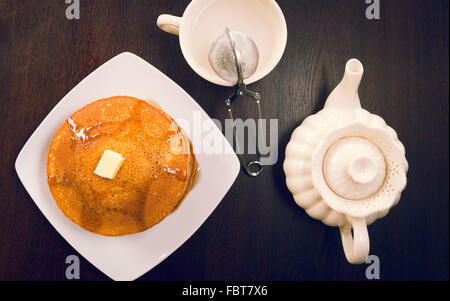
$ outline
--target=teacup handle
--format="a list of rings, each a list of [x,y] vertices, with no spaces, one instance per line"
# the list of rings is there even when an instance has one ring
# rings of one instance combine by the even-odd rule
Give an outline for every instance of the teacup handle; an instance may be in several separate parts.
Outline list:
[[[367,226],[365,218],[359,218],[347,216],[348,223],[340,227],[341,238],[346,258],[350,263],[355,264],[359,264],[364,263],[366,259],[369,254],[370,244],[368,233]],[[351,231],[353,228],[353,237]]]
[[[157,26],[161,29],[167,32],[175,35],[179,35],[179,33],[181,17],[165,14],[163,14],[158,17],[157,22]]]

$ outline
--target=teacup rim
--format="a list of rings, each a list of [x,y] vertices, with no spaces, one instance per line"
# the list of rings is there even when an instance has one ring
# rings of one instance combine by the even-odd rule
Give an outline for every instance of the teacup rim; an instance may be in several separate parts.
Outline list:
[[[198,65],[193,58],[187,55],[187,50],[186,41],[184,33],[184,25],[183,27],[185,17],[189,15],[195,4],[198,0],[192,0],[188,5],[180,18],[179,35],[179,40],[180,46],[183,56],[191,69],[204,79],[212,83],[222,86],[234,86],[235,83],[225,81],[216,75],[211,78],[211,73],[205,72]],[[278,4],[275,0],[263,0],[270,2],[274,8],[281,22],[282,33],[280,46],[277,51],[274,51],[275,54],[269,62],[271,63],[264,65],[264,72],[257,72],[249,78],[244,80],[244,84],[251,84],[258,81],[266,76],[273,71],[281,60],[285,51],[287,43],[287,25],[286,20],[282,11]],[[217,0],[208,0],[212,2]]]

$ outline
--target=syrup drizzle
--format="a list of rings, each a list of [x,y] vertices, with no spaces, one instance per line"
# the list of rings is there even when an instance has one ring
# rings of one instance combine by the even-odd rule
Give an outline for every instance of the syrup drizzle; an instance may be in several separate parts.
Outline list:
[[[166,167],[161,164],[160,164],[164,171],[165,172],[169,174],[174,175],[177,179],[181,181],[185,181],[186,179],[186,172],[178,168],[176,168]]]
[[[75,123],[71,117],[68,117],[67,122],[69,125],[73,134],[72,140],[77,141],[81,141],[83,146],[84,146],[94,141],[93,140],[93,139],[101,135],[101,131],[94,134],[90,134],[91,131],[101,126],[102,124],[101,122],[93,125],[93,126],[78,129],[79,126]]]
[[[178,180],[182,181],[186,181],[187,174],[186,170],[182,170],[179,168],[170,167],[160,161],[158,161],[158,165],[160,165],[165,173],[175,176]],[[181,134],[181,133],[178,127],[172,128],[174,124],[171,125],[171,129],[167,132],[163,143],[164,147],[161,151],[165,150],[167,146],[167,144],[172,143],[174,138]],[[181,153],[177,150],[175,152],[174,147],[175,146],[170,145],[170,151],[177,155],[179,154],[184,154],[183,150],[181,150]],[[179,142],[183,143],[183,139],[180,139]]]

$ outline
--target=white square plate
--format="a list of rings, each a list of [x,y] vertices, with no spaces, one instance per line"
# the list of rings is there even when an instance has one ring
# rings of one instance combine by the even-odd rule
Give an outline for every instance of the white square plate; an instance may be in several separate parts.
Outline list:
[[[200,171],[199,179],[178,209],[158,224],[143,232],[121,237],[107,237],[95,234],[83,229],[71,221],[60,211],[52,197],[47,183],[46,166],[48,147],[55,132],[67,117],[83,106],[97,99],[119,95],[125,95],[153,101],[176,120],[181,119],[187,121],[188,126],[212,121],[197,103],[183,89],[157,69],[136,55],[125,52],[113,58],[101,66],[84,79],[59,102],[34,132],[18,155],[15,166],[19,177],[31,197],[44,215],[59,233],[83,256],[106,275],[115,280],[133,280],[147,272],[167,257],[185,242],[204,222],[220,202],[235,180],[240,170],[239,162],[227,140],[216,126],[208,126],[209,132],[187,129],[185,124],[179,124],[188,135],[193,143]],[[224,154],[203,154],[199,152],[199,143],[194,143],[191,132],[202,137],[207,135],[209,141],[221,141]]]

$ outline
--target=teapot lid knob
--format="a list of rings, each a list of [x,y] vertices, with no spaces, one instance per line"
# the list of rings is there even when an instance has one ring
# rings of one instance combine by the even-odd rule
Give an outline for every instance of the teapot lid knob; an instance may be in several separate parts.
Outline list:
[[[366,155],[359,155],[352,159],[349,164],[348,171],[349,174],[354,181],[361,184],[365,184],[370,182],[374,180],[378,173],[378,169],[375,160],[370,157]]]

